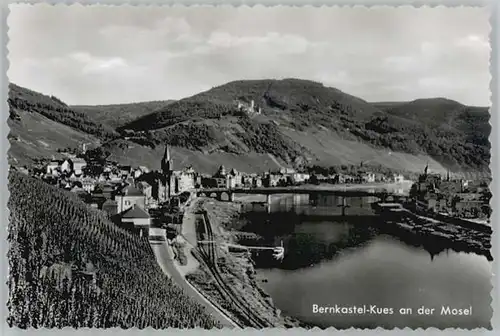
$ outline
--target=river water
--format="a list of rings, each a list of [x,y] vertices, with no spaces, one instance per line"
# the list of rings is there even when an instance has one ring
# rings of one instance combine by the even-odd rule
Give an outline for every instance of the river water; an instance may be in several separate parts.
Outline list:
[[[400,327],[428,327],[489,328],[492,312],[490,305],[492,264],[483,256],[453,251],[446,248],[412,240],[411,242],[373,228],[370,222],[378,217],[365,216],[369,200],[350,207],[348,217],[331,220],[308,220],[307,216],[293,217],[280,216],[280,206],[275,204],[266,226],[282,228],[259,232],[259,226],[253,227],[271,243],[277,244],[282,241],[286,252],[283,262],[267,265],[257,262],[257,277],[268,280],[261,283],[263,288],[272,298],[276,306],[288,315],[314,326],[339,328],[362,327],[374,328],[379,326],[387,328]],[[340,311],[322,314],[314,311],[314,305],[321,307],[367,307],[365,313],[344,313]],[[441,314],[442,307],[454,309],[472,309],[471,315],[454,316]],[[392,309],[392,314],[372,314],[369,310],[374,304],[378,308]],[[431,314],[419,314],[419,310],[422,306],[435,309]],[[337,204],[339,200],[333,199],[325,203]],[[412,308],[404,313],[400,308]],[[354,216],[360,208],[362,215]]]

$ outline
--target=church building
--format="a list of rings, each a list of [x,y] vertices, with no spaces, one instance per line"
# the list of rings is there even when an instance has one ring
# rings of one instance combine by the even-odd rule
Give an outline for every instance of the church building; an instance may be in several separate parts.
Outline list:
[[[195,182],[197,178],[197,174],[191,166],[185,168],[181,170],[175,171],[173,168],[173,161],[170,154],[170,149],[168,145],[166,145],[163,157],[161,163],[161,181],[159,185],[159,199],[167,200],[172,197],[195,188]]]
[[[163,177],[164,183],[163,193],[164,192],[163,199],[167,200],[177,193],[175,189],[178,189],[177,183],[177,179],[175,177],[173,169],[173,163],[171,159],[169,146],[167,144],[165,147],[164,155],[161,162],[161,169]]]

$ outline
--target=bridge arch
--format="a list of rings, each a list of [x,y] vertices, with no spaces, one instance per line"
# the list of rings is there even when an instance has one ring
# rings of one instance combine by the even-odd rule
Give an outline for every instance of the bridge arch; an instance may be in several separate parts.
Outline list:
[[[220,198],[219,196],[220,201],[228,201],[230,200],[230,196],[228,192],[223,191],[223,192],[220,193]]]

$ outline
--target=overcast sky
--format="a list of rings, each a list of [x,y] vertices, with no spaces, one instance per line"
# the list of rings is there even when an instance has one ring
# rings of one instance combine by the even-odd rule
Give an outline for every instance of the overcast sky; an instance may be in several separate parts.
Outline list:
[[[40,92],[57,96],[69,104],[103,104],[183,98],[232,80],[293,77],[315,80],[370,101],[397,101],[428,97],[446,97],[471,105],[489,106],[489,12],[480,8],[445,8],[379,7],[375,9],[325,7],[321,8],[267,7],[136,7],[11,5],[9,19],[9,77],[12,82]]]

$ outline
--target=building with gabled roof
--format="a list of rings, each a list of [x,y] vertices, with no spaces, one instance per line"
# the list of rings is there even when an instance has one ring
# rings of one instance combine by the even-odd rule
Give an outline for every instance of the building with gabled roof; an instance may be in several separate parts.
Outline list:
[[[62,163],[58,160],[51,160],[46,166],[46,172],[47,174],[51,174],[56,175],[56,173],[55,173],[59,168],[61,164]]]
[[[221,165],[218,169],[216,173],[215,173],[213,177],[223,177],[225,178],[227,173],[226,172],[226,167],[225,169],[224,165]]]
[[[102,210],[107,213],[108,217],[112,218],[111,217],[117,214],[117,202],[113,200],[109,199],[108,199],[103,203],[102,208]]]
[[[151,225],[151,217],[148,212],[138,205],[134,203],[134,205],[120,214],[121,221],[123,225],[129,228],[134,228],[138,232],[141,237],[148,234],[149,229]]]
[[[70,159],[65,159],[60,166],[61,172],[66,173],[71,173],[73,170],[73,161]]]
[[[146,203],[146,196],[139,189],[132,185],[127,185],[119,191],[115,197],[115,201],[117,202],[117,209],[118,213],[125,211],[132,207],[133,205],[137,205],[145,209]]]
[[[72,160],[73,170],[76,173],[74,174],[80,175],[83,173],[83,169],[87,166],[87,164],[85,160],[81,158],[76,158]]]

